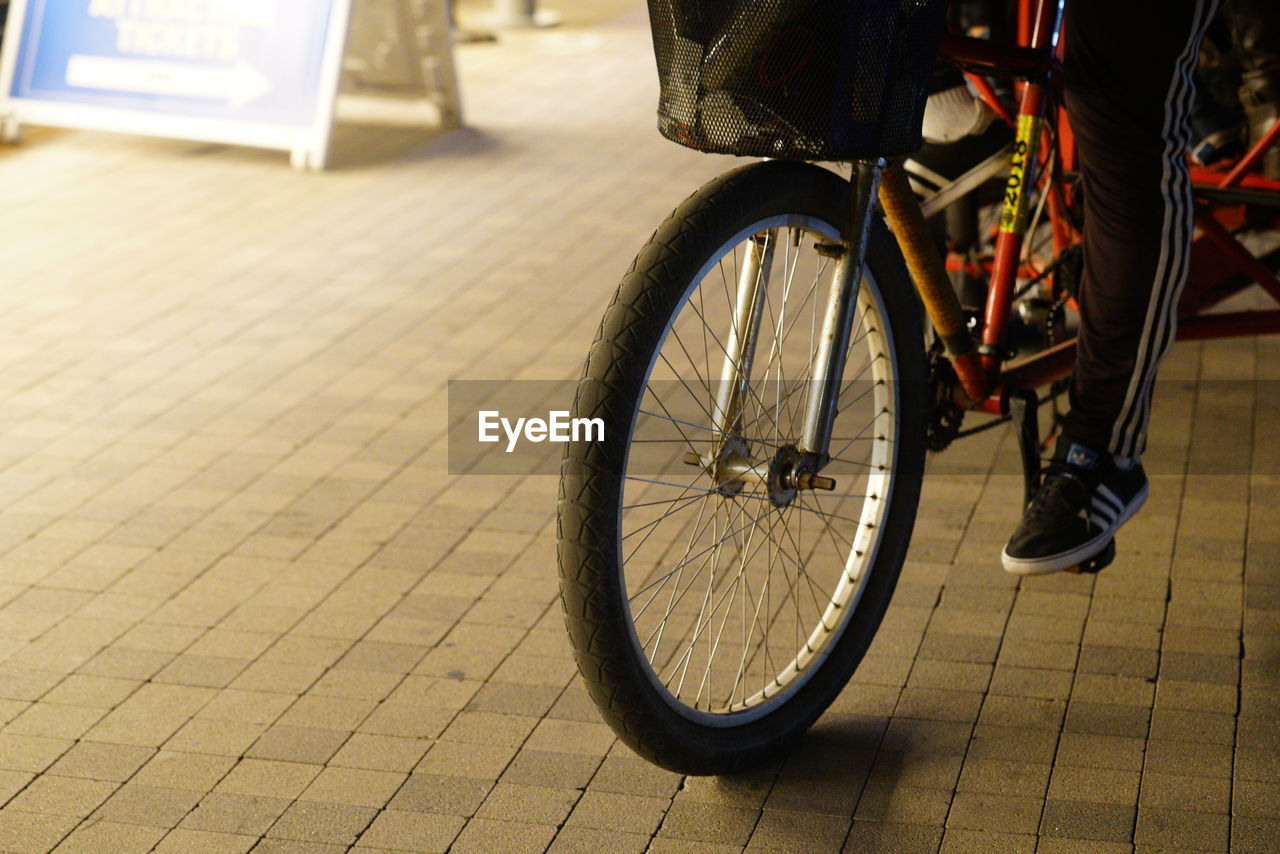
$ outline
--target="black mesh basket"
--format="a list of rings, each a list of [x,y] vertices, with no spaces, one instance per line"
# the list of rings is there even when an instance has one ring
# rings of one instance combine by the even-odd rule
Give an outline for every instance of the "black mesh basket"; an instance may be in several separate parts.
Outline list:
[[[903,154],[918,149],[926,93],[949,0],[648,0],[660,81],[659,130],[668,138],[698,150],[727,154],[808,160],[843,160]]]

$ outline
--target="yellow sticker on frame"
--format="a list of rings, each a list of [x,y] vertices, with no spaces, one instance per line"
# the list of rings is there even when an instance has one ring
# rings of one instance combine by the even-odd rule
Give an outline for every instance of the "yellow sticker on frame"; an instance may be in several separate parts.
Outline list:
[[[1006,186],[1004,205],[1000,221],[1000,233],[1018,233],[1025,229],[1029,194],[1025,191],[1038,144],[1041,120],[1039,116],[1019,115],[1015,143],[1009,177]]]

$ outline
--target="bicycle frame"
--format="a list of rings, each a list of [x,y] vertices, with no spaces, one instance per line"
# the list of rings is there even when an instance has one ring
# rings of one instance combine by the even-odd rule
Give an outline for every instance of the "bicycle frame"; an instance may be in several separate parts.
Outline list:
[[[943,36],[938,56],[964,70],[983,100],[1016,131],[1008,155],[997,154],[921,204],[910,190],[901,162],[855,161],[847,238],[829,249],[838,258],[807,402],[802,448],[808,455],[805,467],[814,472],[825,464],[831,418],[841,377],[843,345],[861,277],[870,199],[877,194],[933,326],[944,343],[957,379],[952,398],[963,409],[1013,417],[1018,430],[1029,491],[1038,472],[1037,390],[1069,375],[1075,362],[1075,339],[1064,341],[1011,365],[1007,342],[1017,280],[1028,277],[1020,257],[1028,234],[1031,188],[1042,186],[1056,254],[1079,242],[1060,183],[1036,168],[1042,159],[1062,175],[1075,170],[1074,140],[1066,112],[1060,105],[1052,116],[1048,107],[1062,104],[1062,23],[1065,0],[1019,0],[1019,43],[1009,44],[953,34]],[[1259,218],[1250,205],[1262,197],[1274,208],[1275,228],[1280,229],[1280,183],[1249,172],[1265,151],[1280,142],[1280,122],[1228,173],[1192,169],[1199,232],[1193,241],[1190,274],[1179,308],[1178,340],[1280,333],[1280,310],[1201,314],[1206,309],[1256,282],[1280,304],[1280,280],[1233,235],[1232,231]],[[924,207],[935,213],[1006,168],[1008,173],[979,338],[965,328],[963,311],[925,224]],[[741,386],[748,380],[754,342],[733,336],[726,355],[713,426],[730,436],[741,408]],[[758,308],[758,290],[767,286],[769,245],[757,244],[739,282],[740,329],[752,329],[751,316]],[[1011,113],[997,98],[984,73],[1020,79],[1017,113]],[[719,466],[721,480],[744,477],[744,473]],[[1051,121],[1057,145],[1051,145],[1044,132]]]
[[[1028,78],[1021,97],[1007,227],[1001,229],[982,345],[974,356],[955,294],[945,279],[944,266],[927,238],[920,209],[911,196],[898,166],[890,166],[881,185],[883,161],[855,161],[846,240],[831,248],[838,260],[830,291],[815,366],[815,380],[808,392],[801,445],[816,469],[826,462],[831,423],[840,384],[844,350],[861,275],[871,207],[879,186],[879,197],[888,217],[934,325],[949,345],[967,406],[1001,412],[1006,406],[1000,393],[1000,357],[1025,228],[1027,194],[1020,183],[1039,146],[1041,117],[1060,26],[1062,0],[1041,0],[1030,45],[1002,45],[981,39],[945,36],[939,54],[968,69],[1009,72]],[[741,270],[738,285],[738,316],[726,350],[711,426],[721,435],[731,435],[741,411],[744,384],[748,382],[755,343],[749,333],[738,335],[736,329],[749,330],[760,305],[759,293],[767,284],[772,238],[754,244]],[[719,451],[700,463],[715,466],[717,481],[744,477],[743,472],[723,466]],[[1003,111],[988,88],[986,94]]]
[[[1062,41],[1060,37],[1065,0],[1020,0],[1017,45],[952,34],[943,37],[939,56],[965,70],[981,97],[1017,131],[976,356],[948,348],[962,387],[956,399],[963,407],[994,414],[1010,414],[1011,400],[1067,376],[1074,365],[1075,339],[1063,342],[1014,365],[1009,365],[1006,344],[1014,293],[1020,273],[1020,258],[1027,233],[1028,188],[1039,180],[1033,166],[1039,157],[1056,158],[1064,173],[1075,169],[1074,141],[1064,109],[1049,117],[1047,106],[1061,99]],[[1200,313],[1255,282],[1280,304],[1280,280],[1231,233],[1245,224],[1275,216],[1274,227],[1280,227],[1280,183],[1249,172],[1270,146],[1280,144],[1279,122],[1229,173],[1192,168],[1199,232],[1193,242],[1191,272],[1179,308],[1179,340],[1280,333],[1280,310],[1233,312],[1204,316]],[[1060,251],[1075,242],[1059,183],[1045,182],[1055,250]],[[982,75],[995,74],[1023,79],[1017,113],[1011,116]],[[953,295],[922,294],[932,322],[941,331],[948,314],[960,308]],[[905,257],[938,252],[921,232],[893,227]],[[1053,150],[1043,136],[1045,124],[1053,121],[1059,146]],[[1269,214],[1254,209],[1260,197],[1274,208]]]

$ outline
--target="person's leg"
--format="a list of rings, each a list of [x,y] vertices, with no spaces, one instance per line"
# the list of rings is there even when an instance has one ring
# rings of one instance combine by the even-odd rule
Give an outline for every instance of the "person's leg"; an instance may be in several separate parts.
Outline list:
[[[1110,547],[1115,532],[1145,501],[1148,483],[1138,461],[1144,448],[1157,366],[1173,343],[1178,299],[1187,273],[1192,232],[1192,196],[1185,158],[1199,41],[1222,0],[1168,0],[1160,4],[1070,0],[1065,23],[1068,114],[1076,136],[1084,191],[1084,269],[1079,295],[1081,326],[1070,392],[1070,408],[1054,458],[1001,557],[1005,570],[1022,574],[1053,572],[1089,563]]]
[[[1066,19],[1067,107],[1077,141],[1085,197],[1084,270],[1080,292],[1081,330],[1064,434],[1122,458],[1138,458],[1144,450],[1153,381],[1159,363],[1173,343],[1176,305],[1186,277],[1192,233],[1192,197],[1185,156],[1199,41],[1222,0],[1168,0],[1160,5],[1071,0]]]

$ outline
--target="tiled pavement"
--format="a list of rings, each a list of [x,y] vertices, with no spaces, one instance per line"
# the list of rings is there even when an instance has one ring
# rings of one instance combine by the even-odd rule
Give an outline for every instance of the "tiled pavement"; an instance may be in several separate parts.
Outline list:
[[[335,851],[634,852],[1115,852],[1280,850],[1280,677],[1280,444],[1273,435],[1280,397],[1253,380],[1280,380],[1280,345],[1266,340],[1178,346],[1158,402],[1152,502],[1121,536],[1121,560],[1096,579],[1063,576],[1015,581],[994,559],[1019,498],[1006,439],[995,432],[936,459],[909,566],[876,646],[844,695],[794,753],[756,772],[726,779],[682,779],[635,760],[597,719],[573,673],[555,595],[552,477],[448,477],[444,445],[446,378],[573,377],[613,284],[648,231],[680,197],[725,164],[663,143],[651,128],[654,86],[641,18],[634,12],[597,28],[528,35],[462,53],[470,129],[315,177],[291,173],[277,154],[82,133],[43,133],[0,159],[0,852],[326,852]]]

